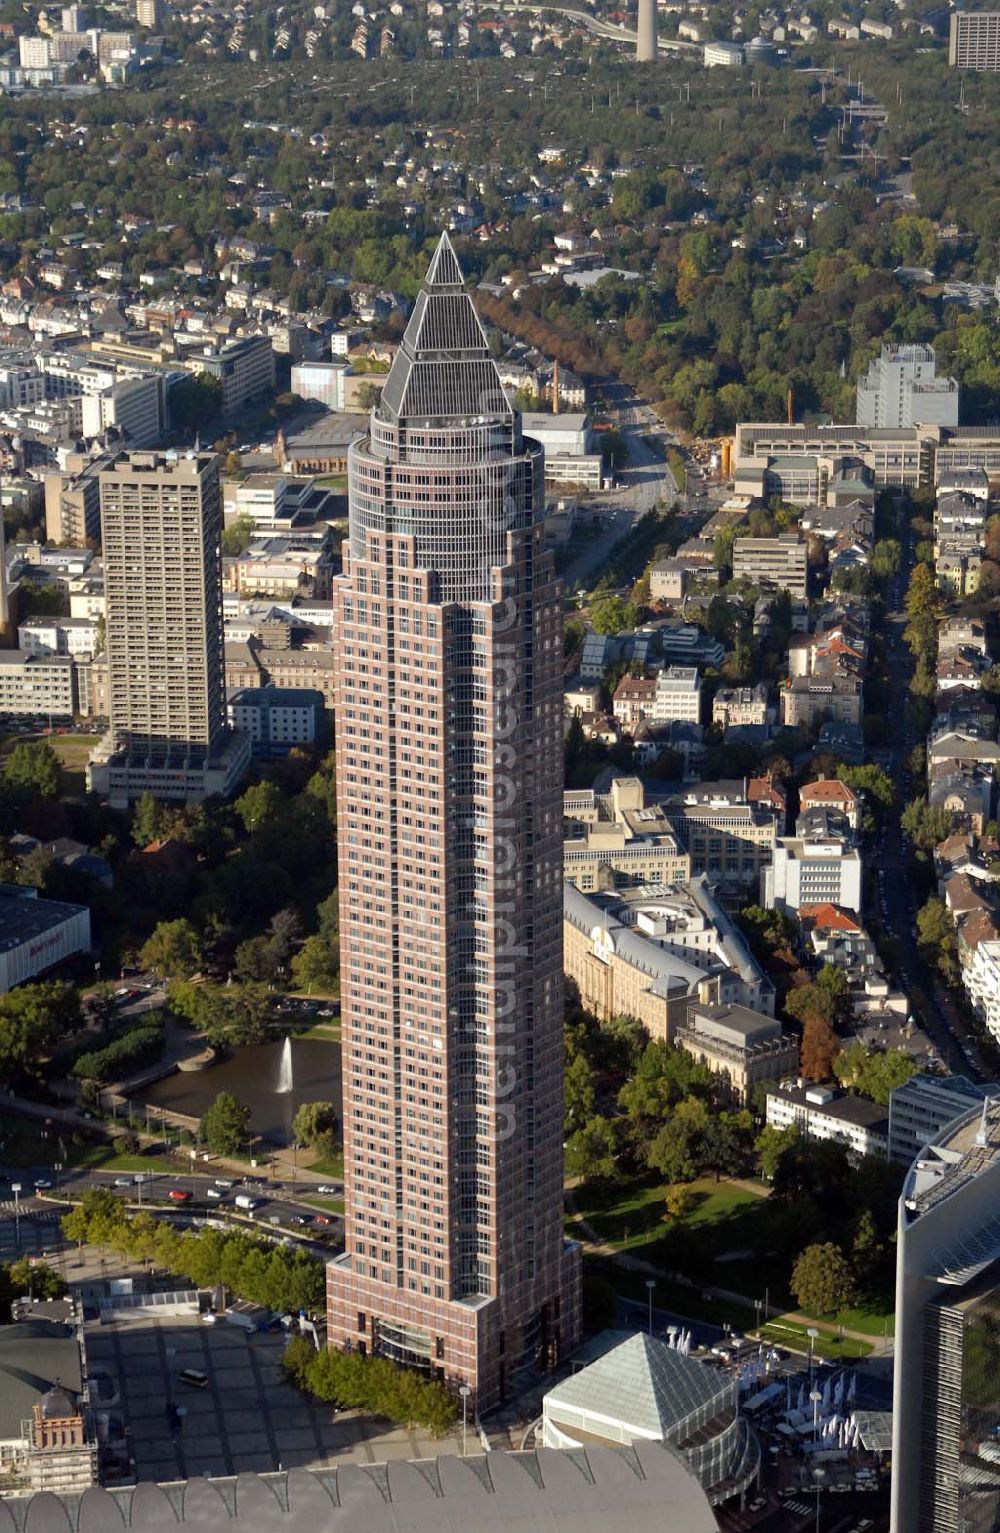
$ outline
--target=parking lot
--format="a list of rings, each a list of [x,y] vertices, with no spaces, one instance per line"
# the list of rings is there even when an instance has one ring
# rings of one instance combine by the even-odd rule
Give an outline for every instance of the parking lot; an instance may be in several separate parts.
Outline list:
[[[335,1463],[347,1459],[374,1462],[462,1450],[457,1438],[442,1441],[353,1415],[339,1416],[330,1406],[308,1401],[284,1380],[281,1367],[283,1333],[247,1333],[228,1323],[208,1325],[193,1318],[137,1319],[87,1325],[87,1348],[90,1373],[107,1375],[117,1381],[121,1413],[130,1430],[137,1478],[157,1481]],[[189,1367],[207,1373],[209,1384],[203,1389],[181,1384],[178,1374]],[[178,1431],[172,1428],[168,1404],[171,1400],[185,1411]]]

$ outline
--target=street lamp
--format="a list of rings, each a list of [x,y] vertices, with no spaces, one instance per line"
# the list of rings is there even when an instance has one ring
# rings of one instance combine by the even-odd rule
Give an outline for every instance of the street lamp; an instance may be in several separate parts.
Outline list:
[[[653,1297],[655,1286],[655,1279],[649,1278],[645,1284],[648,1296],[648,1331],[649,1335],[653,1335]]]
[[[468,1400],[472,1390],[468,1384],[462,1384],[459,1389],[459,1393],[462,1400],[462,1457],[466,1456],[467,1448],[467,1412]]]
[[[813,1389],[810,1393],[809,1398],[813,1404],[813,1438],[814,1446],[818,1438],[818,1421],[819,1405],[822,1399],[822,1394],[818,1389]]]
[[[813,1378],[814,1368],[814,1345],[819,1333],[818,1328],[814,1327],[809,1327],[807,1333],[809,1340],[809,1368],[810,1382]]]
[[[819,1533],[820,1521],[820,1496],[822,1484],[825,1477],[825,1470],[821,1467],[817,1466],[813,1472],[816,1485],[816,1533]]]
[[[763,1302],[760,1298],[753,1300],[756,1316],[756,1328],[759,1334],[761,1326],[761,1311],[763,1306]]]

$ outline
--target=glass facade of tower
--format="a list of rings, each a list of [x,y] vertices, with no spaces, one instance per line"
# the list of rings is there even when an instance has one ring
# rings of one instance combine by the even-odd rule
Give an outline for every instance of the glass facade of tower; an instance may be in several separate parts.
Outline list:
[[[935,1388],[925,1394],[921,1439],[922,1486],[920,1533],[995,1533],[1000,1526],[1000,1268],[995,1267],[962,1298],[946,1296],[928,1306],[925,1315],[924,1353]]]
[[[505,397],[451,246],[442,238],[366,437],[351,448],[348,562],[334,592],[343,1033],[346,1251],[327,1271],[330,1343],[384,1355],[473,1390],[480,1409],[497,1403],[523,1368],[554,1364],[576,1342],[579,1326],[579,1251],[562,1236],[561,602],[543,539],[542,453],[521,435],[520,419]]]

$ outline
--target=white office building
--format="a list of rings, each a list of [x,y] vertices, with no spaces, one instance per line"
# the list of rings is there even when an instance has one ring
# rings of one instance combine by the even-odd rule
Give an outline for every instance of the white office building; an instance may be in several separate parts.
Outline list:
[[[936,376],[936,359],[933,347],[922,343],[884,347],[857,382],[856,401],[856,419],[859,426],[894,429],[924,425],[957,426],[959,415],[959,386],[953,378]]]
[[[834,836],[825,836],[808,839],[797,837],[780,837],[775,844],[773,862],[762,873],[762,902],[766,908],[777,908],[796,916],[806,907],[829,903],[854,912],[860,912],[862,896],[862,863],[859,851]]]
[[[784,1082],[766,1093],[766,1123],[780,1130],[794,1125],[805,1138],[815,1141],[842,1143],[853,1157],[873,1156],[884,1159],[888,1151],[888,1121],[885,1109],[867,1099],[826,1084],[808,1084],[799,1080]]]
[[[656,722],[666,722],[677,720],[696,723],[700,722],[701,706],[701,686],[698,669],[694,667],[671,666],[657,673],[652,719]]]

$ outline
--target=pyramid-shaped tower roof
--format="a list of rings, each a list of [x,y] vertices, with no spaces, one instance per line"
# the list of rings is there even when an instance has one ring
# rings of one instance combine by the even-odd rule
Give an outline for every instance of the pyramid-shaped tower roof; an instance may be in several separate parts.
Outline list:
[[[695,1412],[718,1401],[720,1405],[732,1390],[732,1382],[702,1363],[669,1347],[663,1340],[638,1332],[585,1368],[554,1386],[545,1399],[553,1405],[563,1404],[608,1419],[614,1419],[642,1436],[668,1440],[677,1427]]]
[[[382,392],[378,413],[384,419],[441,419],[509,415],[513,413],[489,350],[486,336],[464,282],[462,271],[447,233],[442,233],[426,274],[425,280]]]

